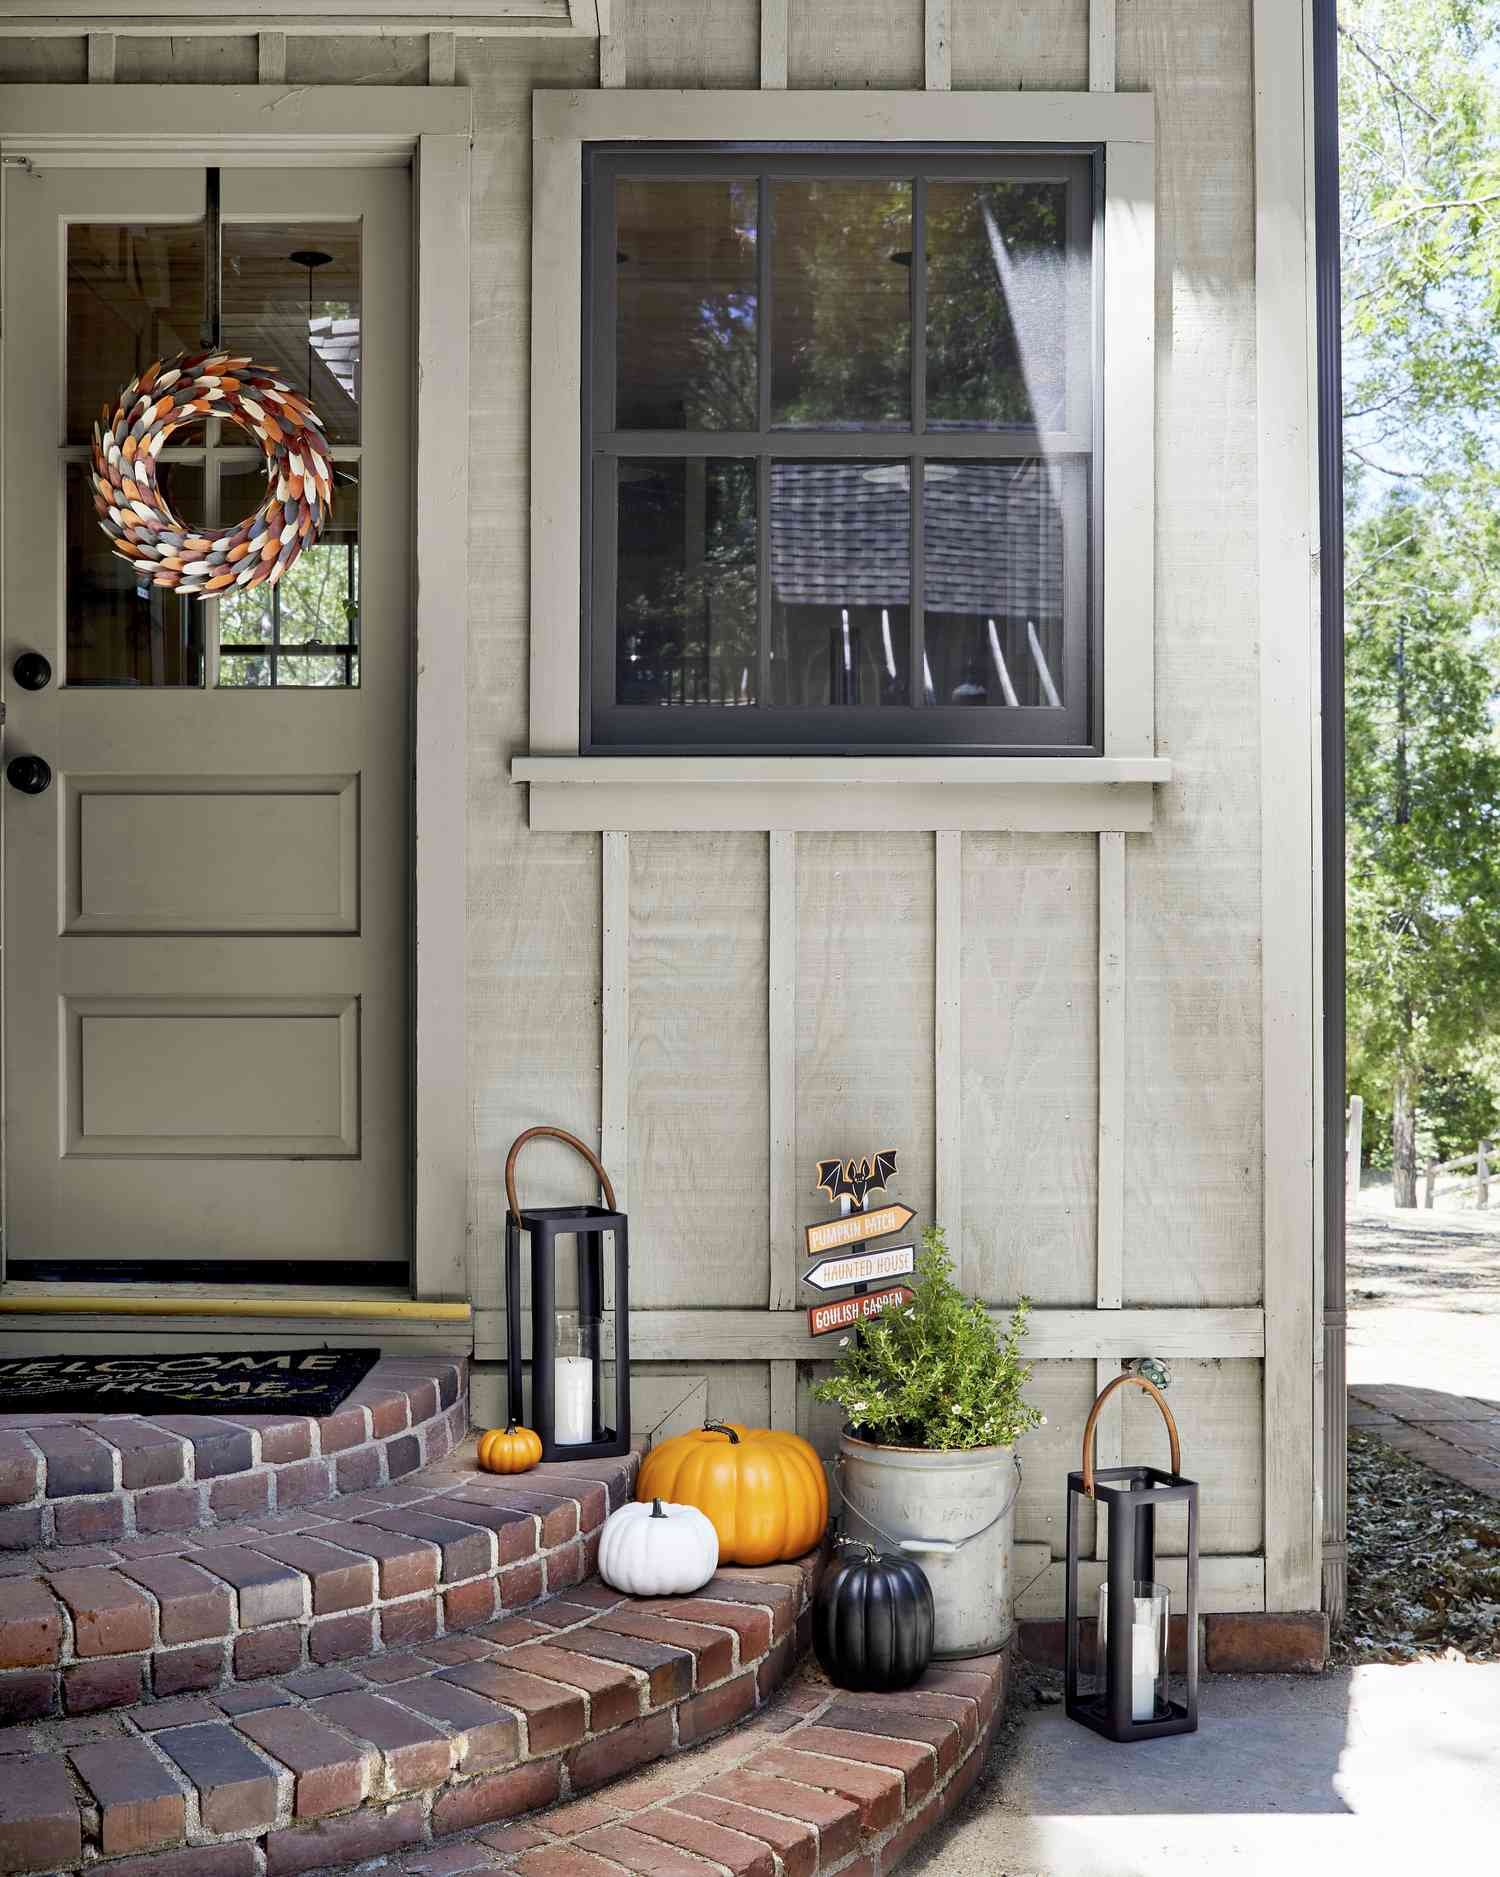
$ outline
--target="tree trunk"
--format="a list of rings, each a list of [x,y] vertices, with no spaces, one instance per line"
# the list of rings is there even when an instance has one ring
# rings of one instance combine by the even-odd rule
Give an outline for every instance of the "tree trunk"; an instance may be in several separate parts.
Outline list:
[[[1416,1132],[1415,1091],[1412,1078],[1406,1068],[1398,1068],[1394,1081],[1392,1133],[1393,1199],[1396,1208],[1415,1208],[1417,1203]]]

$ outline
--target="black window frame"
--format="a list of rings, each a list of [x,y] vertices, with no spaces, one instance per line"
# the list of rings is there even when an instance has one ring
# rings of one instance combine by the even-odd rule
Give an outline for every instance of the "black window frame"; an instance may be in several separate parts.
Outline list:
[[[1104,754],[1103,581],[1103,349],[1105,148],[1102,142],[1044,144],[920,144],[597,142],[583,146],[580,752],[604,755],[860,755],[1073,757]],[[1087,255],[1090,270],[1088,450],[1046,448],[1045,434],[1015,426],[984,431],[926,428],[926,182],[991,180],[1062,180],[1069,185],[1070,245]],[[931,705],[916,701],[923,623],[921,470],[924,462],[1043,459],[1081,461],[1088,495],[1082,520],[1064,511],[1065,532],[1083,537],[1065,550],[1064,707]],[[617,254],[614,182],[622,178],[704,179],[759,177],[757,249],[758,428],[751,432],[660,430],[621,432],[613,428],[616,327],[615,267],[598,268],[596,256]],[[755,705],[628,706],[612,702],[615,649],[616,507],[612,465],[623,457],[750,459],[757,464],[757,565],[762,680]],[[765,238],[771,180],[913,179],[912,420],[905,428],[777,429],[770,424],[771,243]],[[766,683],[771,605],[769,499],[771,461],[875,459],[908,464],[911,499],[911,703],[874,706],[792,706],[769,703]]]

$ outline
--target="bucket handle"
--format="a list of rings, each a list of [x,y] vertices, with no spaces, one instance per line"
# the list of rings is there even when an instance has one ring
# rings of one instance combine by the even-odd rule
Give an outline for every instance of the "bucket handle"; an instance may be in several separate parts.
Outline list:
[[[998,1514],[982,1528],[958,1541],[922,1538],[899,1538],[888,1532],[864,1510],[856,1508],[856,1516],[889,1543],[904,1553],[915,1556],[930,1555],[953,1556],[982,1538],[1003,1521],[1011,1511],[1018,1497],[1022,1482],[1022,1470],[1019,1456],[1012,1455],[1015,1478],[1013,1490]],[[840,1452],[834,1459],[834,1466],[841,1477],[844,1471],[846,1456]],[[840,1497],[846,1514],[850,1505],[840,1479]]]
[[[505,1162],[504,1181],[509,1214],[519,1222],[520,1214],[515,1177],[515,1166],[521,1150],[528,1142],[538,1138],[553,1138],[572,1148],[588,1162],[598,1181],[608,1210],[613,1213],[618,1209],[612,1183],[599,1158],[581,1139],[563,1129],[549,1125],[537,1125],[525,1129],[513,1142]]]
[[[1084,1427],[1082,1446],[1083,1492],[1091,1499],[1095,1497],[1095,1474],[1098,1420],[1105,1403],[1115,1390],[1127,1384],[1139,1385],[1155,1401],[1165,1421],[1170,1443],[1170,1472],[1179,1476],[1181,1469],[1180,1442],[1175,1420],[1164,1396],[1155,1384],[1139,1373],[1125,1372],[1112,1379],[1095,1399]]]

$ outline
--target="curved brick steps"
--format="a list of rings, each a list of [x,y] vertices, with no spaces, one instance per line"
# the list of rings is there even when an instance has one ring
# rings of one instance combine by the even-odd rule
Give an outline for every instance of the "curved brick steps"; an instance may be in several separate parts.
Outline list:
[[[320,1419],[227,1411],[217,1416],[0,1414],[0,1554],[76,1545],[105,1545],[210,1527],[249,1516],[292,1510],[401,1479],[450,1452],[468,1431],[464,1363],[449,1356],[384,1357],[334,1414]]]
[[[8,1730],[0,1739],[0,1874],[86,1870],[114,1877],[300,1877],[421,1845],[441,1872],[452,1847],[432,1845],[594,1790],[754,1714],[792,1668],[821,1560],[815,1553],[796,1565],[724,1571],[694,1598],[636,1602],[589,1580],[515,1614],[337,1666],[305,1667],[253,1684]]]
[[[0,1579],[0,1724],[30,1722],[200,1693],[434,1641],[578,1585],[593,1569],[599,1529],[611,1509],[628,1497],[637,1457],[538,1468],[521,1477],[503,1478],[478,1473],[467,1443],[450,1455],[400,1479],[321,1503],[182,1534],[118,1539],[109,1545],[53,1548],[4,1561],[12,1574]],[[425,1423],[423,1440],[462,1408]]]

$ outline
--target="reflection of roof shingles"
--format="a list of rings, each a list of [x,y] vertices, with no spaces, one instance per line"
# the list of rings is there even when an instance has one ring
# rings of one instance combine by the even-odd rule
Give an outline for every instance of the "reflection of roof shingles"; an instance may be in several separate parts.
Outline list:
[[[1044,465],[1033,461],[930,466],[924,512],[925,603],[928,611],[999,614],[1019,611],[1039,620],[1061,616],[1062,528]],[[867,463],[773,462],[771,563],[774,595],[782,604],[901,607],[910,602],[909,502],[903,465],[873,467]]]

